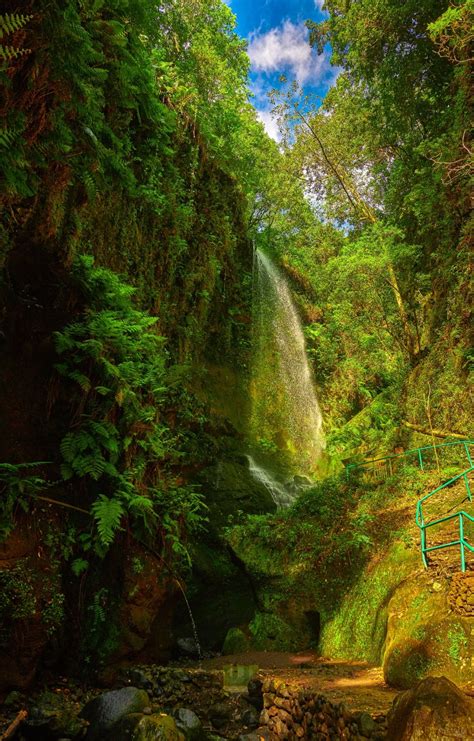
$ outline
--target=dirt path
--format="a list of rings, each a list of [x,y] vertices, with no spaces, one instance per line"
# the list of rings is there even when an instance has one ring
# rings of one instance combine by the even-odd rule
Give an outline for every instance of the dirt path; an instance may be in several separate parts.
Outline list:
[[[199,665],[206,669],[219,668],[232,664],[257,664],[261,676],[278,678],[293,686],[309,688],[325,696],[333,703],[343,702],[352,711],[365,711],[372,715],[386,714],[397,692],[384,683],[381,668],[371,666],[363,662],[338,661],[322,658],[311,652],[293,654],[276,652],[250,652],[203,660]]]

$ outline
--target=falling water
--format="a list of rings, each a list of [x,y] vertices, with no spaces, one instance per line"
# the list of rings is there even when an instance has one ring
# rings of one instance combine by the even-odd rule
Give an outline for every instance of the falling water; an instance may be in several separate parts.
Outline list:
[[[175,581],[179,588],[181,592],[185,602],[188,612],[190,619],[193,632],[193,636],[195,645],[199,660],[203,659],[201,647],[198,635],[197,628],[191,608],[187,595],[184,588],[179,579],[175,577]]]
[[[294,472],[309,474],[314,473],[317,462],[325,446],[321,414],[314,387],[305,347],[305,342],[301,324],[286,281],[268,257],[256,249],[254,271],[254,316],[253,361],[251,390],[252,400],[251,431],[254,441],[270,450],[282,451]]]
[[[278,509],[285,508],[291,505],[295,498],[294,493],[290,492],[289,488],[275,479],[266,469],[258,465],[251,456],[247,456],[249,465],[249,471],[252,477],[266,488],[270,494]]]

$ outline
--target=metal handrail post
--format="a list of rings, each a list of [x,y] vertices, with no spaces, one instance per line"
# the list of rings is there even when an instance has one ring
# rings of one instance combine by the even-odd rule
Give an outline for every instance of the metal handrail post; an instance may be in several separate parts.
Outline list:
[[[418,452],[419,464],[420,468],[422,471],[424,470],[423,461],[421,450],[422,449],[418,448]]]
[[[466,571],[465,555],[464,544],[464,538],[463,515],[462,511],[459,515],[459,523],[460,541],[461,563],[461,567],[462,573]]]
[[[464,479],[467,492],[467,494],[469,501],[472,501],[472,495],[471,491],[468,476],[466,471],[463,476]]]
[[[473,462],[470,452],[469,448],[469,444],[466,442],[465,441],[464,446],[465,450],[468,461],[471,467],[472,466],[474,465]]]

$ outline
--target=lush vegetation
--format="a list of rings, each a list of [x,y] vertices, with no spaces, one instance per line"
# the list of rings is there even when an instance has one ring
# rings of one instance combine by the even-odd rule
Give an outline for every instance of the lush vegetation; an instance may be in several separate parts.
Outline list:
[[[190,552],[205,529],[212,533],[211,560],[222,546],[213,517],[213,477],[199,476],[223,457],[249,452],[246,412],[251,336],[252,247],[257,246],[273,256],[288,278],[301,316],[325,422],[329,457],[336,472],[276,520],[260,515],[225,535],[234,550],[266,575],[291,574],[281,589],[293,589],[301,563],[330,571],[332,563],[342,564],[349,579],[324,586],[335,605],[360,573],[380,532],[371,526],[376,508],[369,495],[365,501],[336,473],[346,459],[470,432],[466,393],[470,361],[468,288],[469,266],[469,84],[472,1],[326,0],[327,20],[307,23],[311,45],[321,53],[328,42],[342,74],[321,105],[290,82],[271,94],[282,137],[279,146],[267,136],[249,100],[246,43],[236,35],[233,13],[222,0],[165,0],[157,5],[145,0],[31,0],[20,5],[8,0],[0,16],[0,73],[2,86],[0,152],[1,423],[7,433],[0,442],[0,533],[6,548],[16,540],[41,546],[38,557],[26,551],[11,570],[0,571],[4,592],[0,609],[8,624],[42,617],[45,641],[63,620],[83,627],[82,655],[93,661],[117,650],[121,631],[108,618],[138,596],[128,582],[142,574],[164,591],[190,574]],[[267,645],[268,634],[281,634],[283,646],[294,647],[274,596],[266,592],[250,628],[258,645]],[[42,558],[48,565],[42,592],[27,571],[41,573]],[[146,604],[148,634],[162,602]],[[294,549],[294,563],[278,550],[279,538]],[[268,454],[282,457],[272,441],[262,440]],[[144,648],[135,637],[128,652]]]

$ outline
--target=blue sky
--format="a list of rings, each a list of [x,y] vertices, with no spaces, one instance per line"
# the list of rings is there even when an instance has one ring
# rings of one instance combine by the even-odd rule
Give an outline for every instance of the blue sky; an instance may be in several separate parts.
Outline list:
[[[284,73],[288,79],[296,79],[306,92],[324,96],[335,79],[337,72],[329,63],[330,51],[319,57],[308,45],[308,33],[304,25],[305,19],[320,20],[326,15],[322,9],[323,0],[225,0],[237,17],[237,30],[240,35],[248,40],[248,51],[252,66],[251,71],[251,89],[255,96],[253,102],[269,134],[275,138],[278,136],[277,127],[270,114],[270,107],[266,94],[271,89],[279,86],[279,76]]]

